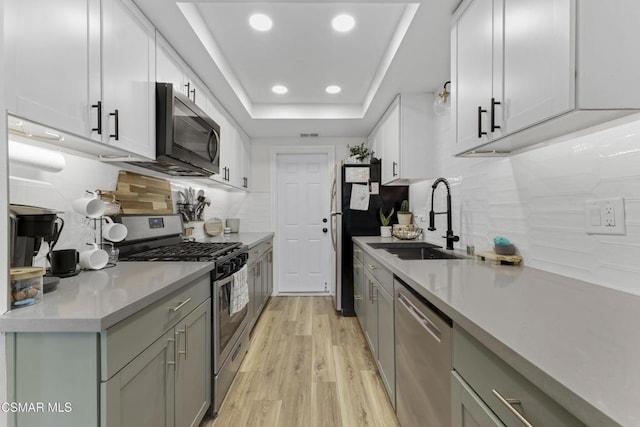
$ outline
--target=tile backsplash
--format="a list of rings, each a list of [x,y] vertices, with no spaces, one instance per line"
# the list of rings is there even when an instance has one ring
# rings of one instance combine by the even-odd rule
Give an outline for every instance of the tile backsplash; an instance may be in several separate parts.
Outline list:
[[[80,250],[86,248],[86,243],[94,241],[94,231],[90,221],[73,211],[71,205],[75,199],[83,196],[87,190],[92,191],[98,189],[112,190],[116,188],[119,169],[129,169],[144,174],[145,170],[138,169],[134,166],[104,163],[95,160],[64,153],[66,167],[58,173],[45,172],[39,169],[10,162],[9,196],[10,203],[31,205],[55,209],[61,212],[65,225],[56,249],[73,248]],[[196,191],[202,189],[211,201],[211,206],[205,208],[204,219],[218,217],[222,219],[229,217],[236,217],[241,210],[247,193],[228,191],[213,185],[204,185],[207,181],[186,181],[171,179],[174,205],[178,198],[177,191],[192,186]],[[40,256],[35,261],[43,266],[46,245],[43,245]],[[203,234],[201,222],[190,223],[196,227],[195,234]],[[244,226],[241,222],[241,230],[246,231]]]
[[[640,295],[640,262],[640,132],[640,120],[624,124],[505,158],[456,158],[452,156],[455,149],[454,134],[449,117],[437,118],[433,152],[437,157],[437,175],[445,177],[450,181],[453,203],[454,232],[462,239],[457,245],[473,244],[477,251],[491,248],[493,236],[505,236],[515,244],[523,257],[525,265]],[[623,196],[625,205],[626,235],[590,235],[585,232],[585,200]],[[417,222],[425,231],[425,240],[443,243],[442,235],[446,229],[444,214],[436,219],[437,231],[427,232],[432,180],[412,185],[410,191],[412,209],[415,215],[425,215],[426,222]],[[436,211],[445,210],[445,191],[441,185],[436,192]]]

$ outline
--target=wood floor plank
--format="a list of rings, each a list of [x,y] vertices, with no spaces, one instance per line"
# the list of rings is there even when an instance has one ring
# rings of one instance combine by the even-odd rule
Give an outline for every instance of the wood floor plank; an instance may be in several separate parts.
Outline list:
[[[254,329],[247,355],[216,420],[204,420],[200,427],[255,426],[280,426],[293,427],[302,426],[353,427],[366,426],[397,427],[398,423],[357,319],[337,316],[331,297],[275,297],[270,300]]]
[[[312,406],[311,418],[312,422],[312,427],[343,427],[340,406],[340,402],[338,398],[336,382],[321,382],[312,384],[311,396]]]
[[[298,313],[296,317],[296,335],[311,335],[312,331],[313,307],[314,297],[300,297],[298,308]]]
[[[288,299],[284,309],[285,319],[291,321],[297,321],[298,309],[301,297],[287,297]]]
[[[312,336],[313,336],[313,357],[312,361],[313,369],[313,382],[336,382],[335,369],[335,365],[333,357],[333,346],[331,340],[331,334],[329,316],[328,314],[319,314],[313,316]]]

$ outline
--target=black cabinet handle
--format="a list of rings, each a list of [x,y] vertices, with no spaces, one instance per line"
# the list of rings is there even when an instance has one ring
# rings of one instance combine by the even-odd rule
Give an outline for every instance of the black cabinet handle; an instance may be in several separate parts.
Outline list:
[[[481,117],[482,113],[486,113],[488,111],[481,108],[483,107],[479,106],[478,109],[478,138],[482,138],[483,135],[487,135],[487,132],[483,132],[482,129],[482,119]]]
[[[183,86],[187,87],[186,88],[186,92],[187,96],[189,95],[190,91],[190,82],[189,82]]]
[[[114,134],[110,134],[109,136],[115,138],[116,141],[120,140],[119,139],[119,113],[118,109],[115,109],[114,112],[109,114],[110,116],[114,116],[115,128],[115,132]]]
[[[97,104],[92,105],[91,107],[97,109],[97,128],[92,128],[92,131],[96,131],[100,136],[102,132],[102,105],[101,101],[97,101]]]
[[[193,101],[195,104],[196,100],[196,90],[195,88],[191,90],[190,91],[190,92],[193,96]]]
[[[495,101],[495,98],[491,98],[491,118],[490,122],[491,126],[491,132],[493,132],[497,129],[500,129],[501,127],[495,124],[495,105],[501,105],[501,102],[499,102]]]
[[[247,177],[243,177],[243,186],[244,188],[248,188],[248,179]]]
[[[323,233],[327,233],[328,231],[328,229],[326,228],[324,228],[322,229]]]
[[[398,164],[397,162],[393,162],[392,165],[392,176],[394,177],[398,175],[396,171],[396,166],[397,168]]]

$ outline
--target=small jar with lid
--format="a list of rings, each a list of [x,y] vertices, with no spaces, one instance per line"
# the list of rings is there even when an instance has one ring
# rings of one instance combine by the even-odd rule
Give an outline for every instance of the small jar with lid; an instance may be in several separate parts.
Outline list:
[[[11,303],[11,308],[18,308],[35,304],[41,301],[43,290],[43,276],[45,271],[44,267],[16,267],[10,269]]]

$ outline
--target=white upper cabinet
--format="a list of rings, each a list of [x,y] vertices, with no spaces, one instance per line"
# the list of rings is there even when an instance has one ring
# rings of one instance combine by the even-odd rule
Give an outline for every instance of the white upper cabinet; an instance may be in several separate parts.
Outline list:
[[[640,18],[640,4],[631,0],[616,3],[615,12],[604,2],[573,0],[464,0],[454,15],[452,34],[452,111],[456,120],[456,152],[460,154],[506,154],[526,149],[537,143],[636,112],[640,109],[640,86],[635,83],[640,67],[640,56],[628,54],[624,41],[640,38],[640,28],[636,24]]]
[[[100,141],[100,134],[91,130],[98,127],[98,103],[100,99],[100,29],[99,24],[100,0],[62,0],[53,2],[48,0],[8,0],[4,2],[5,30],[6,101],[7,108],[10,113],[74,134]]]
[[[64,0],[53,2],[46,0],[10,0],[5,3],[6,40],[7,102],[9,112],[40,124],[109,145],[105,153],[155,159],[155,89],[152,84],[155,78],[155,40],[153,27],[129,0]],[[80,151],[100,152],[74,145],[70,148]]]
[[[432,152],[433,116],[432,104],[433,95],[425,93],[403,93],[395,98],[368,138],[375,152],[375,156],[381,158],[382,166],[382,185],[404,185],[433,177],[434,156]]]
[[[185,94],[184,90],[187,80],[185,73],[186,66],[160,34],[161,33],[156,32],[156,81],[163,83],[171,83],[175,89]]]
[[[155,158],[155,30],[139,11],[127,1],[112,0],[102,2],[102,11],[103,121],[106,125],[106,143],[149,158]]]

